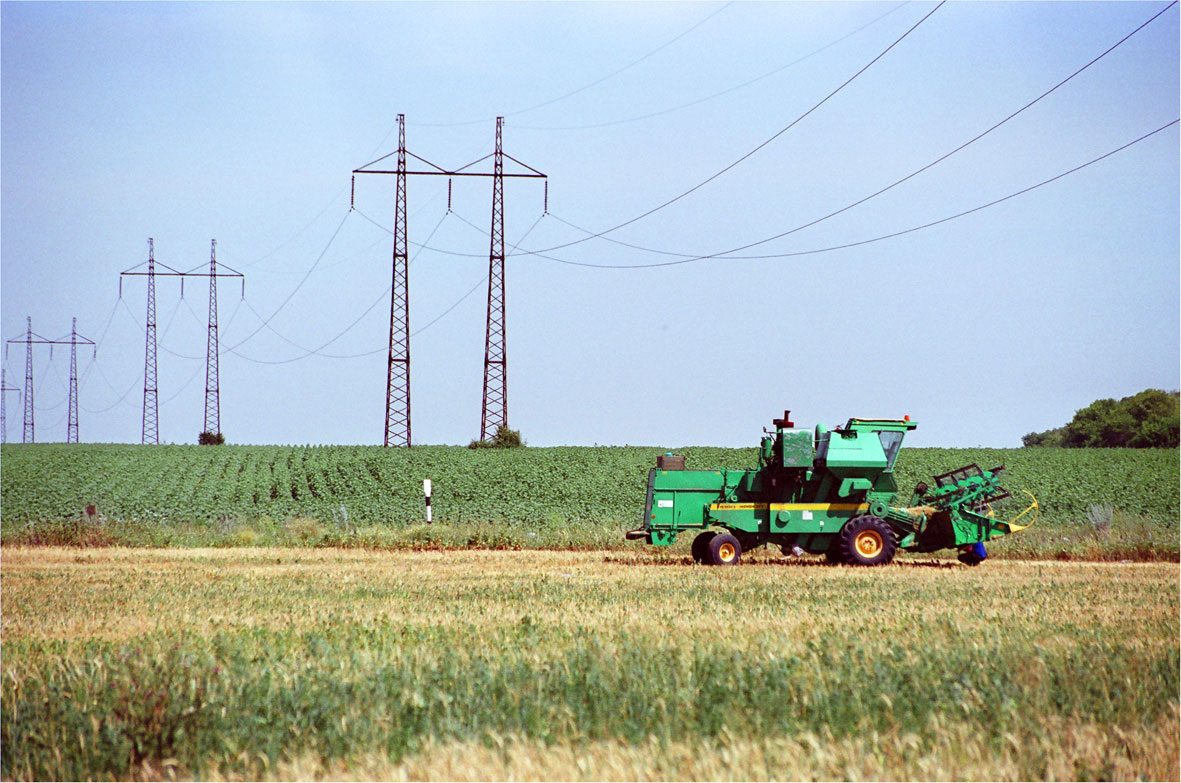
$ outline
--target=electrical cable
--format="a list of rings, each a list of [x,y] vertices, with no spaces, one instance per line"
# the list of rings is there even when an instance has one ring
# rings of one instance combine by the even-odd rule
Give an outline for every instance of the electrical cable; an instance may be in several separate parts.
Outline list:
[[[248,356],[231,347],[227,347],[228,351],[248,361],[264,364],[285,364],[301,360],[310,356],[315,355],[327,358],[345,359],[371,355],[380,351],[370,351],[352,355],[324,354],[322,350],[349,332],[389,295],[393,285],[386,287],[385,291],[351,323],[330,339],[314,349],[305,348],[279,333],[273,327],[267,326],[271,331],[289,344],[304,352],[302,355],[281,360],[265,360]],[[454,213],[449,211],[443,215],[427,237],[428,243],[449,215]],[[422,251],[425,242],[407,262],[407,268],[413,265]]]
[[[243,295],[236,303],[234,309],[224,327],[220,327],[219,346],[224,345],[225,339],[224,335],[230,330],[245,300]]]
[[[36,390],[37,397],[42,397],[44,393],[43,383],[47,372],[52,371],[59,384],[67,395],[61,401],[51,405],[47,405],[41,404],[36,406],[38,410],[45,411],[49,411],[57,409],[64,405],[68,402],[69,394],[69,390],[66,382],[62,377],[51,357],[47,365],[46,371],[42,375],[42,387]]]
[[[820,223],[850,210],[902,184],[946,160],[989,134],[1047,97],[1116,49],[1177,4],[1175,0],[1101,53],[1041,94],[987,129],[931,162],[883,188],[839,209],[789,230],[736,248],[710,255],[750,259],[783,257],[777,254],[754,256],[734,256],[735,253],[782,238]],[[608,241],[634,248],[665,255],[699,258],[690,254],[683,254],[644,248],[607,237],[602,237]],[[581,231],[587,231],[555,215],[557,220]]]
[[[859,70],[809,109],[771,136],[714,174],[678,195],[630,219],[612,227],[583,238],[537,251],[522,251],[524,255],[546,253],[572,246],[611,233],[648,217],[688,196],[731,170],[754,155],[777,139],[814,112],[863,74],[906,38],[943,6],[946,0],[941,0],[936,6]]]
[[[449,307],[425,325],[417,330],[411,333],[412,337],[417,335],[429,328],[451,312],[473,293],[488,281],[488,275],[485,275],[470,289]],[[527,237],[546,215],[546,213],[542,213],[537,219],[517,242],[513,247],[514,248],[526,239]],[[455,216],[465,223],[475,228],[475,226],[458,214]],[[487,232],[480,232],[487,237]]]
[[[129,394],[134,390],[139,387],[143,379],[143,373],[141,372],[126,391],[113,403],[105,408],[93,409],[80,405],[82,409],[89,413],[104,413],[116,407],[124,402]],[[100,368],[96,364],[96,368],[106,381],[105,375]],[[112,390],[116,393],[119,391],[112,386]],[[110,385],[109,381],[106,382]]]
[[[159,402],[160,405],[166,405],[172,402],[178,397],[189,387],[202,371],[202,368],[198,367],[194,371],[189,378],[182,386],[178,388],[176,392],[169,397]]]
[[[254,331],[231,347],[236,349],[259,333],[291,300],[309,278],[325,255],[340,232],[352,211],[351,208],[344,216],[330,238],[328,242],[300,281],[286,298],[267,319],[262,319],[262,324]]]
[[[1179,123],[1181,119],[1176,119],[1164,125],[1100,156],[1047,179],[1000,198],[961,212],[940,219],[899,231],[868,239],[820,248],[765,256],[760,258],[786,258],[817,254],[856,247],[898,237],[942,224],[983,210],[1022,195],[1084,169],[1133,146]],[[713,255],[705,255],[692,258],[646,264],[622,265],[608,265],[574,261],[541,254],[540,257],[566,265],[604,269],[638,269],[673,266],[711,259],[725,261],[742,259]]]
[[[736,85],[691,101],[650,113],[619,119],[580,125],[554,126],[540,126],[513,124],[514,129],[545,131],[561,131],[595,129],[640,121],[686,109],[709,101],[744,88],[791,68],[841,43],[883,20],[908,4],[908,2],[902,2],[883,14],[825,45],[774,69]]]
[[[178,358],[193,360],[199,360],[205,358],[201,356],[195,356],[184,354],[174,351],[166,346],[157,338],[156,344],[157,348],[163,350],[167,353]],[[125,311],[139,330],[146,338],[147,332],[146,325],[141,325],[135,315],[126,304],[125,300],[121,299],[118,301],[123,303]]]
[[[109,379],[103,371],[101,367],[93,357],[84,374],[86,378],[89,378],[91,374],[91,368],[96,371],[113,393],[118,394],[119,391]],[[139,376],[142,378],[142,371]]]
[[[269,258],[290,243],[324,215],[328,210],[345,192],[349,188],[345,186],[335,193],[320,211],[310,220],[294,233],[270,251],[259,257],[252,262],[235,262],[239,265],[246,267],[257,266],[260,262]],[[373,157],[397,128],[396,122],[386,132],[371,152],[365,158]]]
[[[378,299],[349,326],[315,351],[299,348],[305,351],[305,355],[281,360],[264,360],[247,356],[236,351],[232,351],[236,355],[249,361],[262,364],[285,364],[301,360],[315,354],[324,358],[347,359],[366,357],[386,351],[388,347],[382,347],[368,351],[345,355],[319,353],[320,349],[330,344],[353,328],[375,307],[382,302],[389,293],[391,287],[387,287]],[[487,281],[487,274],[455,302],[428,323],[411,333],[411,337],[419,335],[449,314]],[[516,247],[528,237],[545,216],[544,212],[539,216],[525,233],[512,247]],[[458,219],[484,236],[488,234],[454,211],[450,211]],[[276,332],[281,338],[298,348],[299,346]],[[436,232],[443,220],[435,228]]]
[[[608,234],[639,221],[675,203],[728,172],[774,141],[815,111],[864,73],[919,27],[947,1],[941,0],[936,6],[859,70],[809,109],[764,141],[719,171],[680,194],[649,210],[624,222],[599,232],[592,233],[582,238],[538,250],[524,250],[516,255],[540,255],[573,246]],[[371,218],[355,209],[364,219],[388,232],[385,228]],[[451,252],[450,255],[469,255]]]
[[[183,297],[179,297],[166,323],[163,333],[160,335],[161,339],[166,336],[171,327],[176,315],[179,311],[182,302],[187,305],[187,300]]]
[[[45,364],[40,373],[35,373],[33,377],[33,381],[34,401],[43,394],[47,375],[49,370],[52,365],[52,348],[50,354],[47,358]]]
[[[737,260],[748,260],[785,257],[783,254],[735,255],[740,252],[793,234],[848,211],[877,197],[908,181],[939,164],[988,135],[1053,93],[1112,52],[1177,4],[1175,0],[1169,4],[1111,46],[1063,79],[1002,119],[950,151],[892,183],[858,200],[818,218],[774,235],[727,250],[704,255],[664,250],[644,246],[597,234],[555,214],[553,216],[557,221],[587,235],[585,239],[600,238],[614,244],[649,253],[695,260],[722,257]],[[368,222],[375,223],[369,216],[362,215]],[[431,248],[437,252],[451,252],[438,248]],[[532,251],[526,251],[520,255],[527,255]]]
[[[107,334],[118,308],[118,300],[113,306],[106,322],[103,328],[99,338],[95,343],[95,354],[101,345]]]
[[[42,432],[56,430],[66,418],[68,412],[62,414],[59,418],[50,425],[41,427]],[[42,441],[42,443],[59,443],[65,441],[57,441],[52,440],[48,441]]]
[[[505,118],[524,114],[564,100],[604,82],[646,60],[690,34],[734,3],[728,2],[715,10],[688,29],[660,46],[637,59],[594,81],[562,95],[542,102],[529,107],[504,114]],[[446,123],[407,123],[414,127],[458,127],[489,122],[496,118],[483,118],[474,120]]]
[[[199,326],[208,328],[208,322],[201,319],[200,317],[188,302],[186,299],[182,299],[186,307],[194,322]]]

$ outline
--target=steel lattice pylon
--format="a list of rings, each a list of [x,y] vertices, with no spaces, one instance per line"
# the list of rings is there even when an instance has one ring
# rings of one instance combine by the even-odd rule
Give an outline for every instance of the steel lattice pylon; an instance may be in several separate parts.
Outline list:
[[[35,443],[35,427],[33,397],[33,345],[50,345],[51,355],[53,345],[69,345],[71,350],[67,436],[67,443],[75,443],[78,439],[78,421],[77,406],[78,402],[76,348],[79,343],[95,345],[92,341],[77,334],[76,327],[76,318],[74,318],[69,340],[61,339],[49,339],[33,332],[31,328],[31,317],[27,317],[27,328],[25,337],[11,339],[6,343],[24,343],[26,347],[26,357],[24,423],[22,439],[23,443]],[[0,373],[0,397],[4,392],[20,390],[8,387],[4,378],[4,374]],[[0,430],[6,426],[6,418],[3,403],[0,398]],[[6,442],[6,431],[3,438]]]
[[[33,359],[32,354],[33,334],[31,330],[31,315],[27,320],[26,353],[25,390],[22,443],[35,443],[34,400],[33,371]]]
[[[392,282],[384,446],[411,446],[410,389],[410,351],[408,280],[407,200],[406,194],[407,168],[404,115],[398,114],[399,139],[397,154],[394,239],[392,265]]]
[[[79,439],[78,400],[77,361],[76,355],[77,341],[76,318],[73,317],[70,342],[70,365],[67,424],[67,443],[77,443]]]
[[[408,309],[408,239],[406,220],[406,182],[408,176],[448,176],[448,214],[451,213],[451,178],[493,177],[493,213],[490,256],[489,307],[486,334],[484,396],[481,432],[481,439],[492,438],[497,427],[507,425],[505,339],[504,271],[505,250],[503,205],[503,180],[507,178],[546,179],[545,174],[503,153],[501,140],[503,117],[497,117],[495,152],[454,170],[446,169],[406,150],[403,115],[398,115],[399,138],[396,169],[377,167],[396,153],[391,152],[354,170],[350,208],[355,210],[357,174],[397,175],[390,333],[388,361],[385,445],[410,445],[410,338]],[[489,157],[494,157],[494,171],[490,173],[470,170]],[[503,164],[506,157],[525,170],[505,174]],[[407,158],[413,158],[425,166],[420,170],[407,170]]]
[[[207,342],[207,359],[205,393],[204,432],[216,435],[220,433],[219,372],[218,322],[217,317],[217,279],[216,240],[211,240],[211,254],[209,280],[209,308]]]
[[[495,137],[490,252],[482,415],[480,440],[491,440],[499,427],[507,427],[507,364],[506,360],[504,242],[502,117],[497,117]]]
[[[154,239],[149,238],[148,280],[147,297],[144,389],[141,444],[158,444],[158,405],[157,372],[156,309],[155,278]]]
[[[146,272],[136,271],[140,265],[120,273],[120,299],[122,295],[123,277],[146,276],[148,280],[145,331],[145,355],[143,421],[141,433],[141,444],[159,444],[158,410],[157,362],[156,295],[156,277],[161,276],[181,277],[183,297],[183,278],[188,275],[156,261],[154,255],[154,238],[148,238],[149,253]],[[158,267],[162,267],[164,271],[158,271]]]

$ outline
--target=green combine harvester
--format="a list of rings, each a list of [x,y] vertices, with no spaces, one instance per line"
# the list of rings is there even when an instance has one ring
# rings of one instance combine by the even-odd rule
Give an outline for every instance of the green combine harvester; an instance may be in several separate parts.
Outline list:
[[[657,467],[649,472],[643,527],[627,532],[627,539],[645,539],[652,545],[667,546],[684,530],[700,530],[692,545],[693,560],[707,565],[737,565],[743,552],[765,544],[778,545],[785,554],[823,554],[833,563],[870,566],[890,563],[899,548],[920,553],[956,548],[963,563],[977,566],[986,556],[983,543],[1030,526],[1037,519],[1038,502],[1027,492],[1033,503],[1008,523],[996,517],[992,505],[1011,496],[999,485],[1000,466],[986,471],[974,464],[934,477],[934,487],[920,481],[906,505],[899,505],[893,469],[905,435],[918,425],[908,419],[850,419],[844,428],[795,429],[786,410],[782,419],[774,419],[775,432],[762,438],[758,468],[743,470],[686,470],[684,457],[668,454],[657,457]]]

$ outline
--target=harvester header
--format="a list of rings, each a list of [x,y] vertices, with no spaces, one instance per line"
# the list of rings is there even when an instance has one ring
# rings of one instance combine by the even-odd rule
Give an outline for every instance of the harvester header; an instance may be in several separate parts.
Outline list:
[[[699,530],[692,547],[694,560],[705,564],[736,565],[742,552],[766,544],[777,545],[787,554],[823,554],[832,562],[856,565],[880,565],[890,562],[898,549],[921,552],[958,548],[960,561],[974,566],[985,558],[984,542],[1029,526],[1037,518],[1037,499],[1008,523],[996,517],[991,505],[1010,496],[999,484],[1000,466],[986,471],[973,464],[933,477],[934,488],[920,481],[905,504],[898,504],[898,487],[892,473],[906,433],[918,426],[908,418],[850,418],[844,427],[796,429],[788,411],[772,421],[776,431],[761,438],[758,466],[747,470],[687,470],[683,456],[662,455],[649,473],[643,525],[627,534],[628,539],[644,539],[655,545],[671,545],[682,530]]]

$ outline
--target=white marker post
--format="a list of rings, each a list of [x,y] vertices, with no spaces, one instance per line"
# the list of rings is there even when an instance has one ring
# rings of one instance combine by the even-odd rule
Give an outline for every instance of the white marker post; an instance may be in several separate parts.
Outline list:
[[[432,488],[430,479],[425,479],[423,483],[425,499],[426,513],[426,523],[430,525],[432,521],[431,500],[431,494]]]

